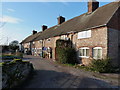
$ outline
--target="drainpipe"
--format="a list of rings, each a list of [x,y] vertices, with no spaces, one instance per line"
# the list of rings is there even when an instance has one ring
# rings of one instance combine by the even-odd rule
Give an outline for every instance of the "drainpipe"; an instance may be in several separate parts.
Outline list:
[[[43,57],[43,39],[42,41],[42,59]]]

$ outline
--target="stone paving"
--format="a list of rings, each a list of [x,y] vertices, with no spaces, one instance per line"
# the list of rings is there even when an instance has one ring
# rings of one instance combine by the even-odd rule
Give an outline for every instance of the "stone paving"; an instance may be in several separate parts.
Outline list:
[[[28,83],[26,83],[21,87],[26,88],[117,88],[117,85],[111,85],[108,81],[97,78],[95,76],[92,72],[85,71],[80,69],[72,68],[74,67],[64,66],[60,65],[56,63],[52,60],[43,59],[39,57],[31,56],[25,56],[25,57],[26,60],[30,60],[31,64],[32,62],[35,69],[34,74],[27,82]]]

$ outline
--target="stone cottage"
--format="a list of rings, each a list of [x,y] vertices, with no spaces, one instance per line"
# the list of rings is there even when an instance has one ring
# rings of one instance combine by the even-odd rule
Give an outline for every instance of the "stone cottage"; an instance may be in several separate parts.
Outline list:
[[[96,0],[92,0],[88,2],[88,12],[85,13],[81,15],[66,21],[65,22],[65,18],[61,16],[57,18],[58,20],[58,25],[52,26],[54,27],[47,28],[47,26],[43,25],[42,28],[42,32],[38,32],[33,31],[33,35],[31,35],[21,42],[25,50],[25,52],[29,50],[33,55],[40,55],[44,52],[46,52],[49,58],[55,59],[56,53],[55,49],[56,47],[56,40],[61,39],[68,40],[68,39],[72,41],[73,45],[76,49],[78,52],[78,57],[82,64],[88,65],[91,61],[93,59],[100,59],[108,57],[112,59],[112,64],[114,65],[118,65],[119,58],[120,54],[120,12],[120,1],[116,2],[112,2],[108,4],[101,7],[99,7],[99,2],[95,1]]]

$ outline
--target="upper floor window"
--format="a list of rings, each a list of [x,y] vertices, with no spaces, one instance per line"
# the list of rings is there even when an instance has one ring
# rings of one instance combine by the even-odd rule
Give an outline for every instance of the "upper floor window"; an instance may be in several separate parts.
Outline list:
[[[61,35],[60,39],[67,40],[69,40],[68,35]]]
[[[83,31],[78,33],[78,39],[89,38],[91,37],[91,30],[87,30],[89,31]]]
[[[87,47],[82,47],[84,48],[80,48],[79,51],[80,57],[90,58],[89,57],[89,48]]]
[[[102,59],[102,47],[97,47],[93,48],[93,58],[96,59]]]

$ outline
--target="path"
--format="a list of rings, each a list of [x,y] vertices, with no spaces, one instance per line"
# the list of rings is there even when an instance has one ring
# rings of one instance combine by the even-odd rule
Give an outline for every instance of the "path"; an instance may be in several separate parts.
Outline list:
[[[56,63],[51,60],[42,59],[39,57],[29,56],[25,56],[26,61],[27,60],[30,60],[31,64],[32,62],[35,69],[35,73],[29,82],[22,87],[27,88],[108,88],[115,87],[100,79],[98,79],[95,77],[94,77],[93,73],[86,71],[82,70],[67,66],[62,66]]]

